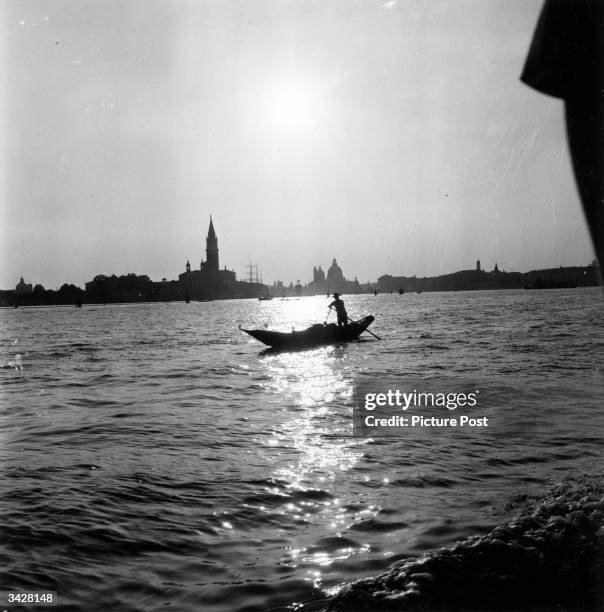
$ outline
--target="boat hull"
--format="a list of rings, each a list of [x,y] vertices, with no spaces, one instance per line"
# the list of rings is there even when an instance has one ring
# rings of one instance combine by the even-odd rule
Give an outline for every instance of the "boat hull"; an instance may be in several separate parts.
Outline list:
[[[326,325],[316,324],[302,331],[282,332],[263,330],[255,330],[241,329],[255,339],[272,348],[281,349],[309,348],[323,345],[344,343],[355,340],[365,331],[375,319],[370,315],[356,322],[352,322],[347,326],[339,327],[335,324]]]

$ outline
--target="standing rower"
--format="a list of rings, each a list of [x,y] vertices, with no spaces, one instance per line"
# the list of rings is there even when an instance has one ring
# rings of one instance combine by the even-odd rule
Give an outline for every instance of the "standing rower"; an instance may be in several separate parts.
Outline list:
[[[334,298],[333,302],[329,306],[329,308],[335,308],[337,315],[337,320],[338,326],[347,326],[348,322],[348,318],[344,303],[340,298],[339,293],[334,293]]]

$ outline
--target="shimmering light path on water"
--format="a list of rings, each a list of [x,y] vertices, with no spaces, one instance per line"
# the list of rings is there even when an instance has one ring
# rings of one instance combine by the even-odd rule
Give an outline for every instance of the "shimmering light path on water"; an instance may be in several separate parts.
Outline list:
[[[395,562],[487,531],[510,516],[510,506],[521,496],[539,495],[555,481],[601,470],[604,417],[600,408],[603,387],[604,309],[599,289],[345,296],[350,316],[377,315],[373,329],[382,339],[295,353],[259,354],[263,347],[237,329],[238,325],[287,329],[325,320],[326,297],[281,300],[91,306],[0,311],[0,346],[2,497],[4,565],[1,580],[5,588],[58,590],[64,609],[199,610],[283,609],[324,598],[346,582],[386,571]],[[375,377],[449,377],[477,385],[488,394],[491,431],[460,436],[363,440],[351,437],[352,383],[356,375]]]

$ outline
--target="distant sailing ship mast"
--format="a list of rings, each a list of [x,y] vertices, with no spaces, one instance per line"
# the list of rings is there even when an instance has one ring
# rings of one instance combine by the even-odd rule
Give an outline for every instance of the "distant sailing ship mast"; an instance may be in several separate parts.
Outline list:
[[[248,272],[247,277],[247,282],[259,284],[258,269],[258,264],[249,263],[246,267]]]

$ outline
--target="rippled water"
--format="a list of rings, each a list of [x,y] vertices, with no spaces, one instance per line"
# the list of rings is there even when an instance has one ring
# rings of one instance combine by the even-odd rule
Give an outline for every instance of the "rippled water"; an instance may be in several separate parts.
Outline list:
[[[325,297],[280,300],[91,306],[0,311],[0,349],[3,557],[1,582],[5,590],[58,590],[62,609],[144,610],[165,609],[207,611],[317,609],[348,582],[387,572],[393,564],[473,536],[483,535],[508,519],[517,500],[542,495],[557,481],[602,472],[604,417],[602,413],[604,326],[603,293],[596,289],[470,292],[345,297],[350,316],[377,315],[372,330],[382,338],[294,353],[260,354],[262,346],[237,329],[239,325],[297,330],[326,317]],[[488,395],[489,432],[442,436],[360,439],[351,437],[352,378],[356,377],[447,377],[472,382]]]

